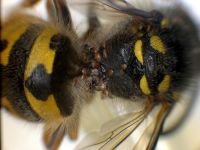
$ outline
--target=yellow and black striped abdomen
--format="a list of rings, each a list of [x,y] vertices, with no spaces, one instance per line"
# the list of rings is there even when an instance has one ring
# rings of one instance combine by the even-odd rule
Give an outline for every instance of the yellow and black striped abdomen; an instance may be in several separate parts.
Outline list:
[[[60,112],[56,104],[54,97],[51,93],[51,87],[50,80],[53,68],[53,65],[55,57],[55,51],[54,49],[50,49],[49,45],[51,38],[54,34],[58,34],[55,31],[50,28],[45,28],[40,34],[37,38],[31,50],[27,63],[24,74],[24,88],[27,99],[30,104],[35,112],[37,112],[41,117],[46,119],[57,118],[60,116]]]
[[[19,114],[21,116],[29,120],[49,120],[65,116],[69,116],[73,111],[74,102],[72,97],[69,86],[71,79],[79,74],[79,61],[75,51],[68,36],[61,35],[56,28],[46,25],[41,21],[32,21],[36,18],[31,19],[21,18],[21,22],[19,18],[16,20],[14,19],[3,27],[1,43],[2,43],[1,54],[1,67],[3,83],[3,97],[6,97],[13,107]]]

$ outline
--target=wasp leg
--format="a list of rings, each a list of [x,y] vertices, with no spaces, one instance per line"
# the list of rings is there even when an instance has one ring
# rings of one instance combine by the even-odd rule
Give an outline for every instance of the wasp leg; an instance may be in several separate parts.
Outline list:
[[[47,9],[49,17],[49,19],[56,23],[57,25],[57,23],[63,27],[65,30],[67,26],[68,28],[72,29],[72,23],[70,11],[69,11],[66,0],[48,0],[47,3]]]
[[[43,140],[45,145],[48,150],[58,150],[59,147],[63,139],[65,134],[64,130],[61,129],[61,126],[59,126],[56,130],[52,132],[52,130],[50,129],[45,129],[43,135]]]
[[[68,135],[71,140],[73,140],[77,139],[78,131],[78,123],[76,122],[77,123],[73,123],[66,128],[61,123],[55,130],[51,130],[55,127],[48,124],[44,127],[43,140],[45,145],[48,150],[57,150],[60,146],[63,139],[66,133]]]
[[[12,113],[14,115],[19,117],[19,115],[17,111],[15,110],[13,106],[10,102],[6,97],[2,97],[1,100],[1,108],[6,108],[4,109],[8,110],[8,112]]]
[[[67,133],[70,139],[72,140],[76,140],[78,136],[78,127],[79,126],[75,125],[74,126],[70,128],[70,129]]]

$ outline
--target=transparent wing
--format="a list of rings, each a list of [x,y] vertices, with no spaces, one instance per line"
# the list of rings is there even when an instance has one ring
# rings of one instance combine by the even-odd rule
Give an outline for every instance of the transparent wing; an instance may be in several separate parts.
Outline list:
[[[165,120],[165,119],[169,112],[171,108],[168,104],[161,104],[157,110],[153,112],[152,116],[154,117],[148,126],[144,131],[138,142],[134,147],[133,149],[136,150],[152,150],[155,146],[161,132],[163,124]]]
[[[88,8],[94,7],[93,8],[99,16],[108,17],[106,18],[115,17],[122,17],[126,15],[143,17],[144,18],[151,18],[153,17],[151,13],[146,11],[141,10],[136,8],[125,0],[83,0],[85,1],[77,0],[71,0],[69,3],[74,9],[80,12],[83,12],[89,15],[91,15],[87,13]]]
[[[135,8],[135,7],[126,1],[124,0],[98,0],[98,1],[107,6],[114,9],[126,14],[133,16],[138,16],[146,18],[151,18],[153,17],[151,13],[144,11],[140,9]]]
[[[124,115],[113,120],[108,122],[102,126],[102,129],[98,132],[90,134],[84,139],[80,142],[76,149],[77,150],[101,150],[116,149],[120,150],[127,149],[142,150],[151,149],[155,144],[157,140],[163,122],[168,112],[169,108],[164,105],[160,104],[153,107],[151,106],[145,107],[145,109],[139,112],[134,112]]]

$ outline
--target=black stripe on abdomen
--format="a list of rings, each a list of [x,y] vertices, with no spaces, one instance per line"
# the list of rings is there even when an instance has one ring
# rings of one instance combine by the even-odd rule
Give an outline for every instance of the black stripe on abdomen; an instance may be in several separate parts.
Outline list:
[[[79,60],[76,52],[72,45],[72,44],[69,38],[60,34],[56,34],[58,35],[54,35],[51,39],[50,46],[51,49],[55,49],[56,50],[56,54],[53,67],[53,71],[51,76],[52,78],[51,83],[52,91],[56,101],[58,108],[59,106],[60,111],[63,116],[68,116],[72,114],[74,107],[75,100],[71,92],[71,86],[73,86],[69,83],[77,76],[80,75],[80,60]]]

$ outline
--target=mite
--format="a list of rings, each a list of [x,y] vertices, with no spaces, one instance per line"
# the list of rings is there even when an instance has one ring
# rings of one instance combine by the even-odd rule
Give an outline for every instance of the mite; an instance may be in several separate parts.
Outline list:
[[[115,119],[104,124],[100,132],[90,135],[81,142],[79,144],[76,149],[91,149],[98,150],[103,149],[107,150],[116,149],[120,149],[130,136],[134,135],[139,130],[141,134],[135,139],[135,143],[131,145],[130,149],[146,149],[150,150],[155,147],[163,125],[165,120],[187,86],[192,86],[191,82],[197,73],[195,71],[196,57],[193,52],[199,43],[196,28],[184,11],[180,9],[178,10],[179,14],[175,14],[174,10],[169,13],[163,13],[157,10],[147,11],[136,8],[128,2],[121,0],[117,1],[111,0],[79,2],[74,2],[74,5],[81,7],[82,4],[86,4],[88,11],[88,16],[89,28],[82,37],[78,36],[72,25],[71,15],[66,1],[62,0],[48,0],[47,5],[49,16],[49,21],[45,21],[36,17],[22,13],[16,14],[11,17],[2,25],[1,40],[1,65],[0,63],[2,85],[1,98],[1,103],[8,111],[17,116],[33,122],[45,122],[44,137],[44,143],[48,149],[58,149],[63,138],[66,134],[72,139],[77,139],[80,122],[81,110],[84,105],[90,104],[96,93],[101,92],[103,97],[107,97],[106,101],[118,99],[122,102],[138,103],[142,103],[142,109],[136,112],[133,110],[124,115],[119,116]],[[105,13],[112,14],[116,13],[126,19],[111,24],[107,31],[97,17],[98,11],[102,12],[105,8]],[[151,115],[155,117],[149,122],[142,131],[139,128],[145,124],[145,120]],[[39,1],[23,2],[23,7],[30,7]],[[98,9],[95,11],[95,5]]]

